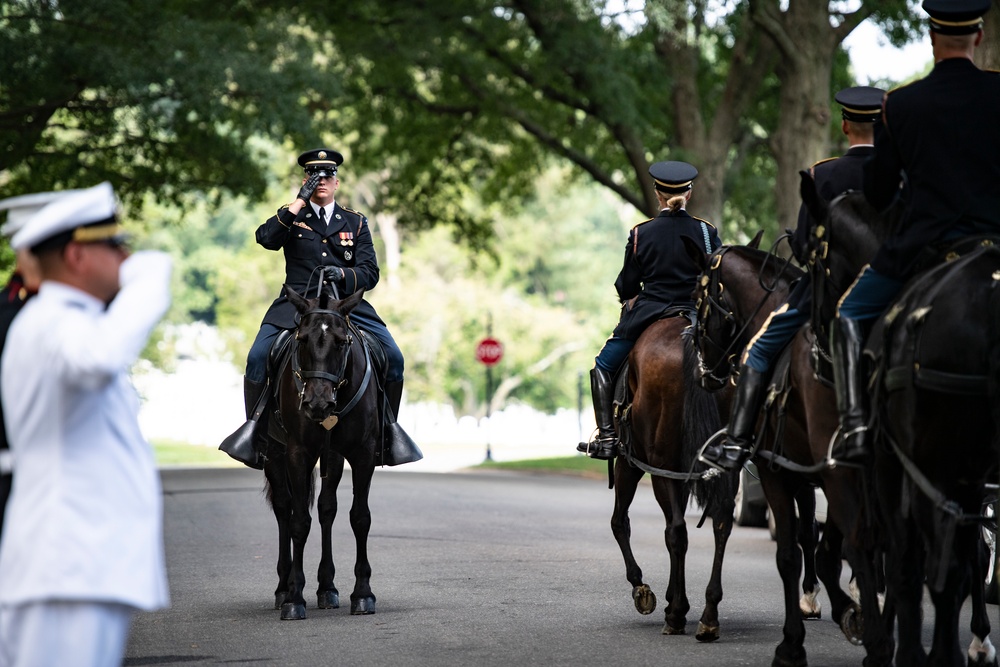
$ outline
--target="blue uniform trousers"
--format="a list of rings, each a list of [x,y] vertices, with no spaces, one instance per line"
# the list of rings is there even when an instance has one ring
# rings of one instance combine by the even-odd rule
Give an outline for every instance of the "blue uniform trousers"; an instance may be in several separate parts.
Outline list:
[[[857,278],[841,299],[837,309],[837,317],[842,317],[861,322],[865,322],[879,318],[905,285],[904,281],[883,274],[866,265]]]
[[[743,364],[761,373],[768,373],[775,360],[794,337],[799,330],[809,319],[810,315],[790,306],[786,303],[771,313],[756,335],[752,338],[743,355]]]
[[[613,377],[628,357],[629,353],[634,346],[635,341],[613,336],[608,339],[598,355],[595,359],[595,366],[603,370]]]

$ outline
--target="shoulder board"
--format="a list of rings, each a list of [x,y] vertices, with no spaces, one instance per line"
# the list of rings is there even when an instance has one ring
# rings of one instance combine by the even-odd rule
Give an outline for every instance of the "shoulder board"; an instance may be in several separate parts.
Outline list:
[[[917,78],[912,81],[902,84],[890,89],[886,94],[887,96],[893,93],[906,88],[918,82],[923,80],[923,78]]]
[[[834,156],[832,157],[826,158],[818,161],[813,164],[811,168],[812,169],[819,165],[836,160],[839,156]]]
[[[360,218],[365,218],[365,216],[356,210],[341,206],[342,210],[357,216]]]
[[[653,220],[654,218],[650,218],[634,225],[633,229],[634,229]]]
[[[983,71],[994,74],[1000,74],[1000,70],[994,69],[984,69]]]
[[[713,228],[717,227],[712,223],[706,220],[699,218],[695,216],[691,216],[693,219],[698,221],[704,223]]]

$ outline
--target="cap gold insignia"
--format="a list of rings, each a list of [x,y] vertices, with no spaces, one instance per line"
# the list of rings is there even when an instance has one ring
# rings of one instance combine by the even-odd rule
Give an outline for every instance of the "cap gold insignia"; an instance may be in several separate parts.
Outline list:
[[[324,151],[320,151],[317,156],[318,156],[319,159],[326,159],[327,155],[328,154]]]

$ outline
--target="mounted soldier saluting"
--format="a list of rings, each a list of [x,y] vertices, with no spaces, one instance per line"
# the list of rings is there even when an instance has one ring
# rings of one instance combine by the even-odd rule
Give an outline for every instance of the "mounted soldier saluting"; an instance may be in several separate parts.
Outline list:
[[[692,216],[685,210],[698,172],[696,168],[685,162],[667,161],[654,163],[649,169],[661,209],[658,216],[637,225],[630,232],[625,251],[624,265],[614,285],[623,306],[619,323],[595,360],[595,366],[591,371],[592,394],[598,433],[593,441],[579,443],[577,450],[597,459],[613,459],[617,453],[618,445],[615,433],[613,407],[614,379],[638,338],[649,325],[665,315],[672,306],[685,306],[694,311],[692,296],[700,270],[687,254],[681,237],[686,235],[704,244],[706,252],[710,253],[721,245],[716,229],[711,223]]]
[[[268,250],[283,250],[285,258],[285,284],[301,295],[314,296],[309,290],[335,288],[341,298],[359,291],[373,289],[379,281],[379,267],[366,216],[337,204],[334,198],[339,187],[338,168],[345,161],[341,153],[325,147],[304,152],[297,159],[305,173],[295,201],[282,207],[256,230],[256,241]],[[232,457],[253,468],[262,469],[267,455],[269,415],[265,405],[273,392],[268,389],[268,358],[272,345],[282,332],[296,328],[297,313],[284,288],[265,314],[258,334],[248,354],[244,390],[247,424],[223,442],[220,448]],[[396,423],[402,394],[404,358],[385,323],[365,299],[350,314],[350,320],[363,332],[376,339],[385,357],[384,375],[380,383],[385,394],[382,464],[391,465],[419,460],[422,456],[415,444]]]

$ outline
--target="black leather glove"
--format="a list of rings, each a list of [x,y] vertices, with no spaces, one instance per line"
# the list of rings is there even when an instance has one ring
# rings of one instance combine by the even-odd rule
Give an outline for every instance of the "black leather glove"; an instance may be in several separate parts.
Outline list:
[[[336,267],[325,267],[325,280],[328,281],[338,282],[342,280],[345,274],[342,268]]]
[[[316,189],[320,181],[321,177],[317,174],[311,174],[309,177],[301,187],[296,197],[308,203]]]

